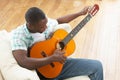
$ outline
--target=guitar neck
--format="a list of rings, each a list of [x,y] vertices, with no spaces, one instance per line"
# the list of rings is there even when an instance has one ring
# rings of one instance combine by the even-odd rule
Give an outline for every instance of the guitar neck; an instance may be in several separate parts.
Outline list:
[[[73,38],[82,28],[92,17],[89,13],[76,27],[61,41],[65,46],[72,38],[73,40]]]

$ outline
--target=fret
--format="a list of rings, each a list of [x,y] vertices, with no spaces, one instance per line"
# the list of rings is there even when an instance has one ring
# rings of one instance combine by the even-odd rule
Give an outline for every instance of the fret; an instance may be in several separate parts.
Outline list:
[[[61,42],[65,43],[63,44],[65,45],[78,33],[81,29],[92,17],[89,13],[76,27],[64,38]]]

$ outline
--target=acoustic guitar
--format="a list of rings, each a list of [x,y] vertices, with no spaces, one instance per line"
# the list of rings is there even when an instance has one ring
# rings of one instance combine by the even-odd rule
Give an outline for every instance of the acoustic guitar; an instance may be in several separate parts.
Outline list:
[[[65,30],[61,29],[56,30],[53,35],[50,39],[44,41],[38,42],[32,46],[32,47],[30,51],[30,57],[35,58],[43,58],[49,56],[51,56],[53,54],[54,50],[56,50],[58,47],[61,48],[62,51],[64,49],[66,53],[63,55],[67,56],[71,55],[74,52],[75,48],[75,43],[73,39],[73,38],[80,30],[98,11],[99,10],[99,6],[96,4],[95,4],[88,13],[88,14],[74,29],[69,33],[68,34]],[[45,66],[41,67],[37,69],[39,73],[41,73],[44,77],[49,78],[54,78],[56,77],[60,74],[64,64],[62,64],[59,62],[53,62]]]

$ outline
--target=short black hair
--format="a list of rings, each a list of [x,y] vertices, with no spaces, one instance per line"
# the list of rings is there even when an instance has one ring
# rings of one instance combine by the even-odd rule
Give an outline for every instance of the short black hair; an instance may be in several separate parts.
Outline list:
[[[36,7],[32,7],[28,9],[25,15],[25,19],[27,23],[34,24],[38,22],[43,19],[45,19],[45,13],[40,9]]]

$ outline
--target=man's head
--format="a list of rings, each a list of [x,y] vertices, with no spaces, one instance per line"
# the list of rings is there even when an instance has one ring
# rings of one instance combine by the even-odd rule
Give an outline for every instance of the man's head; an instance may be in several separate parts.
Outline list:
[[[38,32],[42,33],[47,27],[46,25],[47,23],[47,19],[44,12],[38,8],[36,7],[31,7],[33,8],[29,8],[25,15],[25,19],[26,19],[28,29],[32,32]]]

